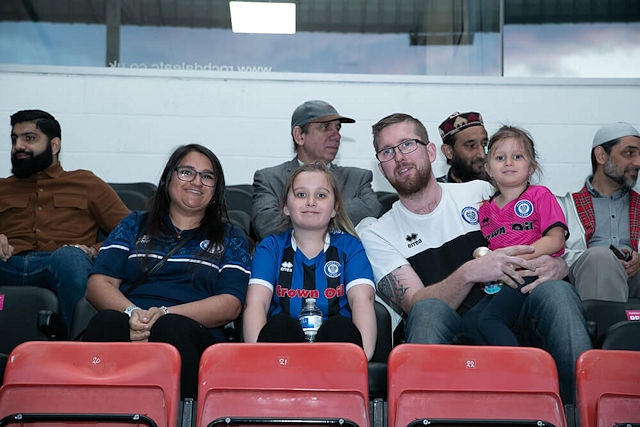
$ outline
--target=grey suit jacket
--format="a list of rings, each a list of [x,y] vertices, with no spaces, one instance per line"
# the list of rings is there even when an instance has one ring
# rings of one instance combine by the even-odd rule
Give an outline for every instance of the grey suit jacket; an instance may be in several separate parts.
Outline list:
[[[279,165],[262,169],[255,172],[253,184],[253,199],[252,224],[258,238],[261,239],[276,232],[281,218],[282,194],[288,178],[299,166],[299,162],[296,156],[295,158]],[[369,216],[376,217],[380,215],[382,208],[371,186],[373,176],[370,170],[353,167],[343,167],[332,164],[330,169],[336,178],[347,214],[355,225],[362,219]]]

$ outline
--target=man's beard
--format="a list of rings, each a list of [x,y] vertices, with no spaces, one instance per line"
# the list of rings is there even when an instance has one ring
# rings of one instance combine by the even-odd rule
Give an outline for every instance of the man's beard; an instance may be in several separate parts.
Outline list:
[[[610,156],[609,157],[604,166],[604,173],[607,177],[621,186],[626,189],[632,189],[636,185],[637,177],[637,169],[634,167],[630,167],[620,172],[616,168]],[[625,177],[625,173],[630,171],[636,171],[636,177]]]
[[[452,174],[463,182],[466,182],[478,179],[488,181],[489,179],[488,175],[483,167],[481,167],[479,172],[475,171],[473,167],[475,164],[484,165],[485,161],[484,159],[478,157],[472,160],[470,164],[467,163],[454,153],[451,162]]]
[[[12,166],[12,173],[18,178],[26,178],[45,169],[51,165],[53,160],[53,155],[51,141],[49,141],[44,152],[34,156],[33,153],[24,150],[20,150],[13,153],[11,158]],[[27,154],[29,157],[18,159],[17,155],[21,153]]]
[[[409,196],[417,193],[427,187],[431,177],[431,171],[424,169],[416,169],[417,172],[415,176],[408,179],[409,180],[401,181],[394,180],[391,184],[400,196]]]

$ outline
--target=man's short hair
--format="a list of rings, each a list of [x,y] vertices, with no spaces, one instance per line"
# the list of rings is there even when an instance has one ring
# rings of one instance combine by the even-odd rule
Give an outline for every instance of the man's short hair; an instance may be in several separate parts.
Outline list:
[[[408,114],[402,113],[394,113],[383,118],[373,125],[372,126],[373,142],[374,150],[378,151],[378,140],[380,132],[388,126],[405,122],[411,122],[414,126],[414,130],[421,140],[426,144],[430,142],[427,130],[420,120]]]
[[[27,122],[31,122],[35,123],[36,127],[44,133],[50,140],[56,137],[61,139],[61,128],[59,123],[50,113],[40,110],[21,110],[10,116],[10,124],[12,127],[19,123]]]

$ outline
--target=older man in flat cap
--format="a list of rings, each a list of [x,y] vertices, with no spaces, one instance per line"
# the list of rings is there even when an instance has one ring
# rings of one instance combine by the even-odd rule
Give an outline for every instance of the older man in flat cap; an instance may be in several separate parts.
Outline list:
[[[583,300],[592,299],[625,302],[631,297],[640,298],[640,259],[638,255],[638,243],[640,236],[640,195],[633,190],[637,180],[640,167],[640,134],[636,128],[624,121],[603,126],[595,134],[591,150],[592,175],[587,178],[581,190],[559,198],[569,226],[570,236],[566,244],[565,259],[570,267],[569,278]]]
[[[437,178],[437,182],[453,182],[457,183],[466,182],[476,179],[489,180],[484,167],[486,156],[485,151],[488,141],[488,136],[480,113],[474,112],[467,112],[463,113],[455,112],[439,125],[439,130],[443,143],[440,149],[446,158],[450,168],[447,174]]]
[[[362,219],[370,216],[377,217],[383,210],[371,186],[373,176],[370,170],[353,167],[339,166],[333,163],[339,149],[341,137],[340,132],[343,123],[355,123],[354,119],[340,115],[332,105],[319,99],[305,102],[296,108],[291,119],[291,132],[295,157],[291,160],[275,166],[255,171],[253,185],[254,191],[253,200],[252,225],[257,237],[261,239],[270,234],[277,232],[282,208],[282,193],[287,180],[294,170],[302,165],[322,161],[328,164],[338,183],[345,208],[352,222],[356,224]]]

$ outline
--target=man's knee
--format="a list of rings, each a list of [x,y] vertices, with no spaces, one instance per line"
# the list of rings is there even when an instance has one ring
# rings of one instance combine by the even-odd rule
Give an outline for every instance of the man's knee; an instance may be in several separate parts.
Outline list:
[[[54,266],[58,265],[62,267],[70,265],[91,266],[91,258],[81,249],[75,246],[67,245],[68,246],[63,246],[52,252],[50,256],[51,264]]]
[[[529,294],[524,303],[531,309],[544,308],[553,312],[561,313],[574,310],[581,311],[581,303],[580,298],[574,287],[568,282],[560,280],[550,280],[540,284]]]
[[[601,265],[610,266],[619,266],[620,264],[619,260],[609,248],[605,247],[595,246],[597,247],[591,247],[585,250],[585,252],[581,255],[579,259],[583,261],[585,264],[597,267]]]
[[[421,300],[415,303],[410,311],[407,319],[406,330],[407,341],[414,343],[451,343],[455,335],[461,327],[461,319],[457,312],[442,300],[430,298]]]
[[[427,299],[423,299],[416,302],[411,309],[409,313],[409,318],[413,318],[426,321],[434,320],[436,321],[448,317],[454,310],[447,304],[443,301],[435,298],[429,298]]]
[[[90,257],[83,251],[79,248],[72,246],[64,246],[51,253],[49,258],[48,267],[49,271],[55,276],[58,281],[64,282],[64,286],[71,286],[85,289],[84,288],[92,267],[92,262]]]
[[[586,250],[570,268],[570,280],[575,286],[582,299],[599,299],[613,301],[627,301],[629,292],[627,281],[627,275],[621,263],[615,256],[612,251],[605,247],[593,247]]]
[[[557,333],[562,336],[569,331],[575,335],[583,335],[587,338],[586,324],[580,299],[572,285],[563,281],[549,281],[538,285],[526,299],[517,322],[517,330],[526,331],[524,335],[534,334],[542,334],[544,343]]]
[[[559,298],[566,300],[574,301],[579,303],[580,300],[578,295],[571,283],[563,280],[550,280],[539,284],[533,290],[526,299],[540,300],[544,300],[548,298]]]

